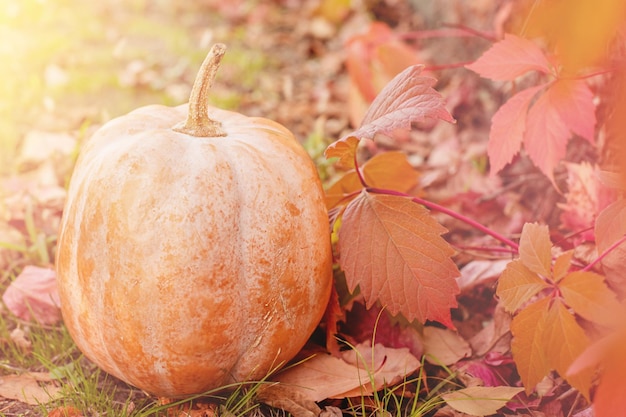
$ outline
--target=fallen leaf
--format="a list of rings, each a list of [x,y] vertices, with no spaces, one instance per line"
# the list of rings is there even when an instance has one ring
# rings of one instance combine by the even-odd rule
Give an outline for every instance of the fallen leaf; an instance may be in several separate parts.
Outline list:
[[[48,373],[28,373],[28,374],[0,376],[0,397],[17,400],[32,405],[37,405],[51,401],[59,394],[61,388],[54,383]]]
[[[286,411],[294,417],[318,417],[322,411],[316,403],[301,392],[298,388],[289,386],[285,384],[277,383],[275,384],[261,386],[257,392],[256,397],[257,400],[272,407]]]
[[[32,319],[43,324],[52,324],[58,322],[61,318],[59,297],[57,288],[55,272],[51,269],[32,266],[26,266],[18,276],[9,286],[3,295],[2,299],[8,309],[16,316],[21,319],[28,321]]]
[[[424,345],[424,352],[426,360],[431,363],[437,365],[452,365],[464,358],[471,356],[472,352],[471,348],[468,342],[457,333],[449,329],[443,329],[431,326],[425,326],[423,330],[424,337],[423,341]]]
[[[468,291],[476,286],[489,281],[497,279],[502,273],[510,261],[505,259],[503,260],[472,260],[461,268],[460,273],[461,275],[457,282],[461,291]]]
[[[457,410],[473,416],[486,416],[495,414],[498,410],[506,405],[506,403],[523,390],[523,388],[505,386],[491,387],[485,387],[475,386],[454,391],[440,395],[448,405]]]
[[[340,266],[345,272],[349,290],[354,291],[358,285],[368,308],[378,301],[394,315],[401,313],[410,321],[417,320],[422,323],[429,319],[441,322],[449,327],[453,327],[449,309],[457,305],[456,296],[459,292],[455,278],[460,274],[450,257],[455,251],[440,235],[447,231],[430,214],[427,209],[403,197],[370,193],[365,190],[350,203],[343,212],[338,244]]]
[[[22,328],[16,327],[10,334],[10,340],[23,352],[30,352],[32,345],[31,341],[26,338],[26,333]]]
[[[271,379],[299,391],[307,398],[317,402],[329,398],[343,398],[351,396],[369,395],[375,391],[399,382],[419,368],[421,362],[408,352],[408,348],[394,349],[378,344],[372,347],[365,343],[357,345],[353,350],[345,351],[340,359],[328,354],[318,354],[307,360],[301,362],[276,375]]]

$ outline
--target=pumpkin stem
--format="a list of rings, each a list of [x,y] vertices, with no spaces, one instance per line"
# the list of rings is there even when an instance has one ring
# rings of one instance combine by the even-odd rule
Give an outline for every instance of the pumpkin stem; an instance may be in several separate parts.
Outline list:
[[[226,50],[226,45],[219,43],[213,46],[202,64],[194,82],[190,96],[189,103],[189,111],[186,121],[173,127],[174,131],[198,137],[219,137],[228,135],[223,131],[221,122],[211,119],[208,114],[208,97],[210,89],[214,80],[222,58]]]

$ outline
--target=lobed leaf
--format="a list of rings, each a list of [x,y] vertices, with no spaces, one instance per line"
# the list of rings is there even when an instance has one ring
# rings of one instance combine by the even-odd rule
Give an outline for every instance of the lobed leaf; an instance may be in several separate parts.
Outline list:
[[[540,225],[536,223],[525,223],[523,227],[520,239],[519,248],[520,260],[529,270],[537,274],[547,277],[551,277],[551,249],[552,245],[549,234],[549,229],[547,225]]]
[[[422,323],[428,320],[436,320],[452,328],[450,308],[456,307],[456,296],[459,291],[455,278],[461,275],[450,257],[455,251],[440,235],[447,231],[429,213],[425,208],[404,197],[368,193],[365,189],[359,196],[348,204],[343,214],[338,244],[340,266],[344,270],[350,292],[359,286],[369,309],[377,300],[393,314],[401,313],[410,321],[417,320]]]
[[[551,66],[544,53],[534,42],[511,34],[505,34],[504,39],[496,43],[472,64],[465,67],[477,73],[483,77],[490,78],[494,80],[511,81],[529,71],[535,70],[546,74],[551,72]]]
[[[514,313],[534,296],[544,289],[550,286],[536,274],[526,267],[521,260],[514,260],[509,263],[499,279],[496,293],[502,303],[505,310],[510,313]]]

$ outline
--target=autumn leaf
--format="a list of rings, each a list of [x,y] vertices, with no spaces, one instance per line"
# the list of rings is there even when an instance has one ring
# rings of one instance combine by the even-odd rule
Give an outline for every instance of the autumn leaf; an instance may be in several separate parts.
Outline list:
[[[407,68],[390,81],[377,96],[370,106],[359,129],[348,134],[330,145],[325,152],[326,156],[341,156],[349,147],[340,144],[351,139],[351,137],[372,139],[379,133],[390,133],[397,129],[410,129],[412,123],[422,122],[428,119],[439,119],[454,123],[454,119],[446,109],[444,100],[438,92],[432,88],[437,81],[433,78],[419,75],[423,69],[423,65],[414,65]]]
[[[552,244],[549,235],[549,229],[547,225],[541,225],[534,223],[526,223],[523,227],[520,239],[519,248],[520,260],[528,269],[537,274],[547,277],[551,276],[551,248]]]
[[[383,189],[389,189],[400,192],[407,193],[413,190],[417,187],[419,178],[419,173],[409,162],[405,153],[397,151],[387,151],[376,155],[366,162],[363,166],[363,176],[368,186]]]
[[[419,172],[411,166],[407,159],[406,154],[398,151],[390,151],[377,154],[361,166],[362,174],[368,186],[383,189],[389,189],[405,193],[412,191],[418,186]],[[349,196],[365,187],[360,180],[356,170],[353,169],[345,174],[330,187],[326,190],[326,197],[327,207],[331,208],[342,202],[345,204],[350,200]]]
[[[485,416],[494,414],[516,395],[524,390],[521,388],[504,386],[492,387],[474,386],[446,393],[441,396],[444,401],[451,407],[460,412],[473,416]]]
[[[521,260],[514,260],[509,263],[499,279],[496,293],[506,311],[510,313],[514,313],[534,296],[544,289],[550,286],[536,274],[526,267]]]
[[[511,349],[516,366],[525,388],[527,394],[530,394],[534,388],[551,370],[551,363],[549,359],[544,345],[547,335],[546,331],[547,325],[547,318],[550,302],[550,298],[546,297],[541,299],[522,310],[512,320],[510,327],[513,337],[511,344]]]
[[[477,60],[466,67],[484,77],[496,80],[507,81],[511,81],[529,71],[535,70],[546,74],[551,72],[551,66],[544,53],[534,42],[511,34],[505,34],[504,39],[496,43],[489,49]]]
[[[593,133],[596,121],[592,94],[587,87],[583,85],[585,81],[557,80],[541,95],[530,109],[527,118],[527,128],[524,140],[524,147],[533,162],[554,184],[553,171],[559,161],[563,159],[566,153],[566,145],[573,133],[584,134],[588,141],[593,142]]]
[[[355,168],[355,164],[357,148],[360,141],[361,140],[354,136],[349,136],[344,138],[344,140],[333,143],[325,150],[324,154],[326,158],[338,157],[339,158],[336,164],[343,169],[351,169]]]
[[[432,326],[425,326],[423,329],[423,338],[425,359],[432,364],[441,365],[454,365],[462,359],[470,357],[473,352],[468,342],[456,332],[449,329],[444,329]]]
[[[602,276],[591,272],[583,271],[576,271],[567,275],[559,284],[559,288],[567,305],[573,309],[576,313],[587,320],[606,326],[610,326],[615,324],[620,315],[621,311],[619,303],[614,292],[607,287]]]
[[[514,156],[518,154],[522,145],[526,129],[526,125],[528,109],[532,100],[545,85],[528,88],[518,93],[501,106],[492,117],[492,125],[490,130],[488,146],[488,155],[490,163],[490,175],[494,175],[512,161]]]
[[[554,263],[553,268],[553,281],[558,282],[566,275],[571,265],[571,261],[574,254],[574,250],[570,250],[563,253],[557,257]]]
[[[340,266],[344,270],[350,291],[354,291],[358,285],[369,309],[377,300],[394,315],[401,313],[410,321],[417,320],[423,323],[427,320],[436,320],[452,328],[450,309],[457,305],[455,296],[459,291],[455,278],[461,275],[450,257],[455,252],[440,235],[447,231],[429,213],[425,208],[404,197],[369,193],[365,190],[348,205],[343,214],[338,244]]]
[[[567,371],[576,358],[588,347],[589,341],[584,331],[577,322],[575,317],[559,299],[555,298],[551,304],[545,319],[544,337],[542,341],[548,362],[560,375],[566,379],[568,383],[582,394],[589,400],[589,391],[592,380],[593,370],[587,370],[574,375],[568,375]]]
[[[622,239],[626,233],[626,199],[622,198],[607,206],[597,217],[595,224],[595,238],[598,252],[602,253],[606,251]],[[613,249],[601,260],[607,283],[623,297],[626,293],[626,276],[624,273],[624,266],[626,263],[626,243],[623,242]]]

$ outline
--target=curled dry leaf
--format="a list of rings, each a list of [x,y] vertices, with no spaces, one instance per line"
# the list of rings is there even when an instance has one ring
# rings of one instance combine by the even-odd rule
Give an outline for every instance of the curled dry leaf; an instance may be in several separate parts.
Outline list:
[[[57,322],[61,319],[60,310],[60,303],[57,289],[55,272],[51,269],[32,266],[26,266],[16,279],[9,285],[2,297],[2,299],[8,309],[16,316],[21,319],[28,321],[33,319],[42,324],[52,324]]]
[[[277,375],[272,379],[300,392],[311,401],[319,401],[329,398],[342,398],[356,396],[368,395],[386,386],[396,384],[419,368],[421,362],[410,353],[408,348],[394,349],[378,344],[372,347],[365,343],[357,345],[353,350],[343,352],[341,359],[327,354],[319,354],[292,367]]]

